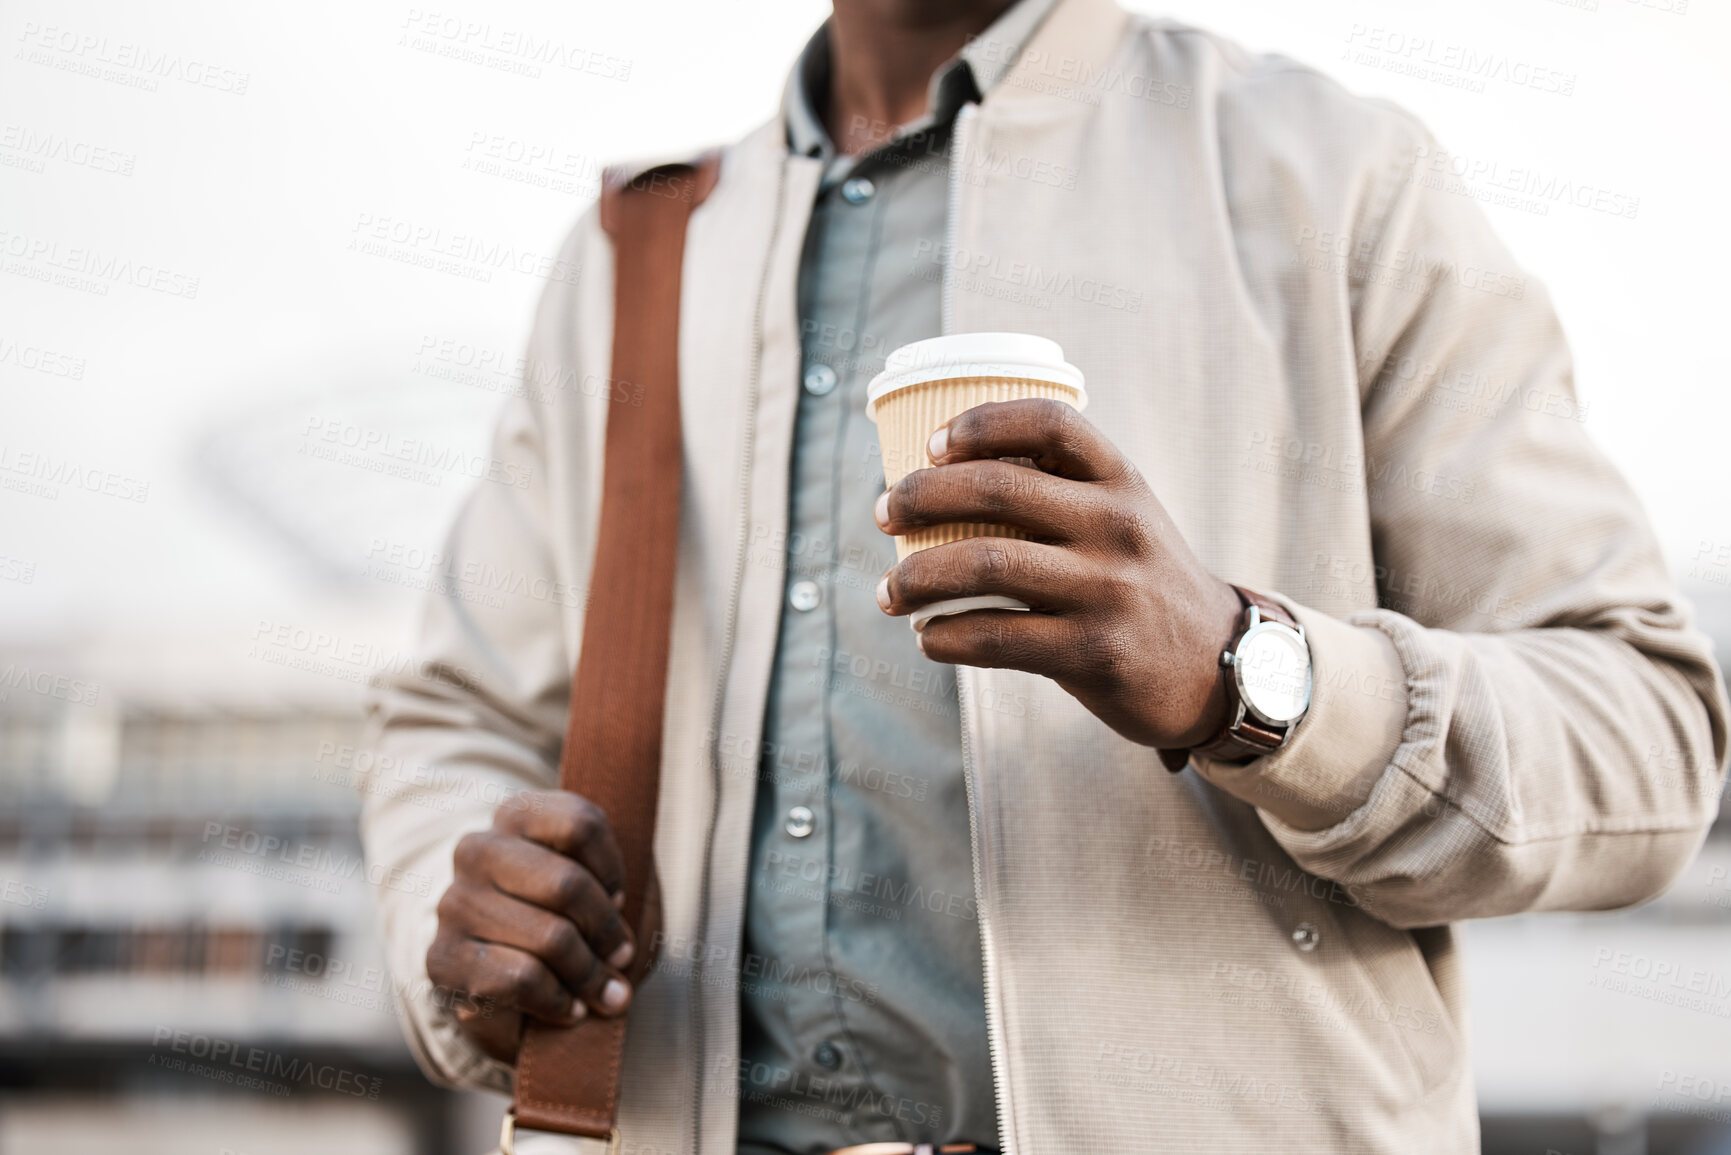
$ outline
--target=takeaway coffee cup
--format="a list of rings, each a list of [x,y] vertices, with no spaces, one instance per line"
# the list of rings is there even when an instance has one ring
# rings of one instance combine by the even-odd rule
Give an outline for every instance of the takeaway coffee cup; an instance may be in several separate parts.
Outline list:
[[[1031,398],[1053,398],[1083,410],[1087,402],[1082,372],[1065,361],[1061,347],[1052,340],[1027,334],[986,332],[957,334],[910,343],[895,350],[868,389],[867,413],[877,424],[887,486],[893,486],[911,471],[930,465],[925,448],[932,433],[965,410],[983,403]],[[895,538],[898,561],[924,548],[972,537],[991,536],[1020,538],[1026,535],[1012,527],[980,523],[960,523],[926,528]],[[932,617],[990,608],[1028,610],[1028,605],[1009,597],[992,595],[941,600],[911,613],[909,622],[917,632]]]

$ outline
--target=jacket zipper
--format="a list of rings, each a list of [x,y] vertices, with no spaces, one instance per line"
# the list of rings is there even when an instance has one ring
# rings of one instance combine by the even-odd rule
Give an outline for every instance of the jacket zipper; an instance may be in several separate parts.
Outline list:
[[[944,335],[953,332],[955,287],[953,268],[957,222],[963,187],[961,177],[967,161],[966,143],[978,105],[964,102],[957,111],[951,141],[951,157],[945,230],[945,249],[940,255],[942,268],[940,319],[940,330]]]
[[[1002,1073],[1002,1034],[996,989],[996,967],[989,905],[983,883],[988,873],[984,868],[979,818],[980,798],[976,753],[972,737],[973,670],[959,665],[956,670],[963,771],[968,807],[970,843],[982,957],[983,992],[986,1012],[988,1049],[997,1110],[1001,1155],[1016,1155],[1017,1145],[1010,1102]],[[941,331],[946,335],[954,332],[954,253],[967,155],[966,144],[978,106],[968,103],[959,108],[952,137],[952,151],[941,296]]]
[[[718,668],[719,674],[712,710],[711,733],[718,736],[710,751],[713,803],[706,832],[697,924],[706,938],[709,930],[712,860],[723,787],[719,745],[727,688],[736,639],[741,598],[749,548],[752,474],[761,386],[765,301],[781,230],[787,179],[786,160],[779,166],[772,227],[755,303],[753,321],[753,347],[748,390],[748,411],[743,443],[739,490],[740,525],[727,611],[727,625]],[[707,1044],[704,1018],[703,977],[701,966],[693,978],[699,989],[691,1000],[693,1027],[693,1053],[699,1064],[692,1074],[693,1098],[690,1150],[698,1155],[702,1152],[703,1084]]]

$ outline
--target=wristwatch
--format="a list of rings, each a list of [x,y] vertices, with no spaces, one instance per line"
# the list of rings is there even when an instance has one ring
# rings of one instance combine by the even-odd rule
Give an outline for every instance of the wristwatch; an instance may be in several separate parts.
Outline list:
[[[1233,586],[1245,608],[1242,627],[1219,661],[1226,678],[1229,714],[1227,723],[1212,739],[1190,750],[1160,750],[1162,761],[1174,773],[1182,770],[1193,753],[1224,761],[1244,761],[1270,754],[1284,746],[1309,707],[1312,688],[1312,663],[1304,630],[1282,606],[1256,592]]]

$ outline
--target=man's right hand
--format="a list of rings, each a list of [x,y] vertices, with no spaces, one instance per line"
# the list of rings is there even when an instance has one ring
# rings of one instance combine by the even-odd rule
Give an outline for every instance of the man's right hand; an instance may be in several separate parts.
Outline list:
[[[457,1023],[482,1051],[503,1062],[514,1063],[520,1046],[524,1015],[554,1025],[568,1025],[591,1013],[613,1015],[624,1011],[632,995],[622,971],[635,955],[636,943],[620,911],[624,883],[622,857],[604,812],[586,799],[565,791],[524,793],[497,810],[491,830],[466,834],[454,849],[455,879],[438,904],[438,931],[427,955],[427,973],[434,983],[464,997],[454,1001]],[[645,917],[659,905],[650,895]]]

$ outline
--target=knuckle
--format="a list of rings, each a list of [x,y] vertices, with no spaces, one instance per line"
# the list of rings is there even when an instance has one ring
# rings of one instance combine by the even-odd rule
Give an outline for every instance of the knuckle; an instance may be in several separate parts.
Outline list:
[[[578,843],[587,843],[608,830],[608,819],[602,808],[586,798],[578,798],[573,815],[573,830]]]
[[[515,955],[499,965],[499,975],[504,992],[519,1002],[533,997],[541,987],[540,979],[545,970],[537,961],[522,955]]]
[[[977,472],[974,485],[977,499],[988,509],[998,512],[1018,510],[1026,503],[1031,487],[1031,479],[1022,467],[993,461]]]
[[[436,906],[436,913],[441,927],[459,925],[466,919],[467,905],[461,892],[460,885],[454,882],[440,897]]]
[[[1099,579],[1105,607],[1125,607],[1137,605],[1141,599],[1143,591],[1139,576],[1127,569],[1111,568]]]
[[[1048,436],[1053,444],[1065,455],[1078,460],[1097,459],[1095,428],[1083,414],[1070,405],[1054,399],[1046,399]]]
[[[454,987],[466,989],[474,995],[491,1003],[507,1003],[511,1002],[508,978],[501,970],[499,964],[489,956],[480,956],[470,953],[466,965],[447,967],[447,983]],[[466,975],[466,980],[456,980],[448,977],[460,971]]]
[[[553,906],[562,909],[569,909],[577,905],[588,893],[589,873],[575,863],[567,862],[560,865],[549,879],[549,897]]]
[[[1000,542],[1006,539],[989,539],[980,539],[982,543],[973,550],[970,557],[971,575],[977,584],[1000,582],[1012,577],[1017,567],[1009,548]]]
[[[1082,650],[1085,657],[1085,672],[1090,679],[1098,684],[1115,684],[1121,680],[1129,661],[1129,653],[1123,637],[1115,630],[1090,630],[1083,639]]]
[[[559,803],[554,811],[552,825],[556,842],[560,846],[578,846],[588,841],[595,829],[595,817],[600,810],[586,799],[574,794],[564,793],[559,796]]]
[[[907,474],[890,491],[889,512],[892,520],[904,522],[917,522],[928,495],[931,470],[919,469]]]
[[[978,435],[987,413],[992,407],[991,402],[969,408],[950,420],[948,425],[949,435],[949,444],[952,450],[963,447],[964,443]]]
[[[1008,619],[1000,615],[992,618],[985,625],[985,635],[983,642],[987,656],[992,660],[1002,662],[1012,658],[1016,652],[1018,644],[1016,634]]]
[[[1145,514],[1132,506],[1115,502],[1105,503],[1100,515],[1102,530],[1110,543],[1138,554],[1146,552],[1151,545],[1154,536],[1151,522]]]
[[[581,940],[575,926],[566,919],[554,917],[547,920],[539,935],[540,949],[536,952],[542,957],[548,959],[558,959],[567,957],[577,948]]]
[[[526,815],[541,813],[554,803],[557,791],[524,791],[495,809],[495,827],[513,832],[522,830]]]
[[[426,953],[425,960],[428,976],[436,984],[449,987],[457,987],[461,969],[457,964],[451,936],[442,928],[435,936]]]
[[[924,555],[931,551],[922,551],[913,554],[893,568],[888,575],[888,590],[893,608],[905,611],[910,599],[918,597],[933,584],[929,558]]]
[[[1053,398],[1041,398],[1039,402],[1042,419],[1055,441],[1067,447],[1073,447],[1086,433],[1086,419],[1073,406]]]
[[[494,836],[489,832],[476,831],[464,835],[457,843],[453,852],[453,864],[459,877],[472,876],[479,873],[493,846]]]

